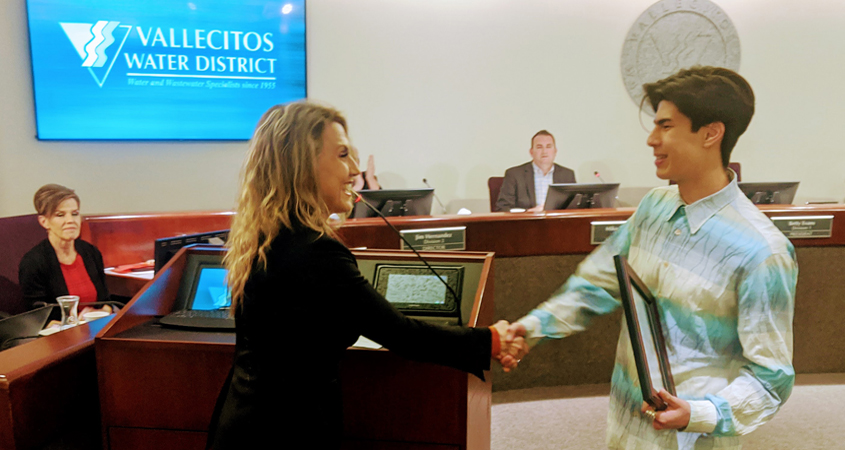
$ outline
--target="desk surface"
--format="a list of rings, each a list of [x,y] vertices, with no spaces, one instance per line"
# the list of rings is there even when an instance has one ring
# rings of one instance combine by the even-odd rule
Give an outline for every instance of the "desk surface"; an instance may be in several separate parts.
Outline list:
[[[131,341],[182,343],[190,343],[235,345],[235,332],[229,332],[190,330],[165,327],[157,323],[157,320],[153,319],[117,334],[113,338]]]

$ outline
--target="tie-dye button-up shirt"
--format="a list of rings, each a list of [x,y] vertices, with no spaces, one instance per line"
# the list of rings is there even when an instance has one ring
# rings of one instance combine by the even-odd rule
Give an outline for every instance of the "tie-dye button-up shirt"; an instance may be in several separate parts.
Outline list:
[[[527,340],[532,344],[547,338],[562,338],[586,329],[594,316],[610,313],[620,306],[619,289],[612,257],[621,253],[656,297],[662,315],[668,355],[678,395],[691,403],[691,421],[683,433],[672,430],[655,431],[640,411],[643,402],[627,328],[623,320],[612,378],[607,438],[610,449],[740,448],[739,435],[748,433],[773,417],[790,393],[795,379],[792,363],[792,327],[795,289],[798,271],[793,245],[742,193],[733,180],[727,187],[688,206],[682,201],[676,186],[657,188],[648,193],[628,222],[580,264],[575,274],[548,300],[519,321],[528,329]]]

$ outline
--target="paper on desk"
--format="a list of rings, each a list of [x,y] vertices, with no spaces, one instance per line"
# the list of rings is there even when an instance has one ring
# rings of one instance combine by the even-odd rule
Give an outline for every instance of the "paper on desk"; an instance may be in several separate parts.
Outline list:
[[[359,336],[358,340],[354,343],[352,347],[364,348],[375,349],[379,349],[383,346],[363,336]]]
[[[114,268],[105,268],[104,272],[109,275],[125,278],[132,278],[146,280],[152,280],[154,277],[154,270],[150,269],[145,271],[137,271],[125,273],[118,273],[114,272]]]

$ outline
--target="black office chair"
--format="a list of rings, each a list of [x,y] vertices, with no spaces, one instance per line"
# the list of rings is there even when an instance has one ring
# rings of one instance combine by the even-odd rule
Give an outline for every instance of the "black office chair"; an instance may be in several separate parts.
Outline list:
[[[496,209],[496,205],[502,185],[503,185],[504,177],[489,177],[488,180],[488,184],[490,207],[490,211],[495,213]]]

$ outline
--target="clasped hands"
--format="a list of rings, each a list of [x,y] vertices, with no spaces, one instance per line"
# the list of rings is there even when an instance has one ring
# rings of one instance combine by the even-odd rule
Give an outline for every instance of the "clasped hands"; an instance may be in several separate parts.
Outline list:
[[[499,334],[500,344],[500,353],[494,357],[502,366],[505,372],[515,369],[523,357],[528,354],[529,348],[524,338],[526,331],[525,327],[519,323],[515,323],[511,324],[503,320],[499,320],[494,326]]]

